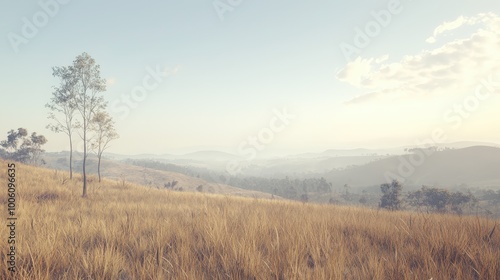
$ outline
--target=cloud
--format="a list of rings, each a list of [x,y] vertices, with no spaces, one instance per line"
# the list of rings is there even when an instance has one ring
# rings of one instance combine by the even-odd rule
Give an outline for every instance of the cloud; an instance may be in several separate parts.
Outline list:
[[[466,25],[472,26],[481,23],[486,24],[491,23],[498,19],[496,15],[492,13],[481,13],[476,16],[472,17],[467,17],[461,16],[453,21],[449,22],[445,22],[434,29],[433,36],[432,36],[427,39],[426,38],[426,42],[431,43],[436,43],[437,36],[449,31],[452,31]]]
[[[441,34],[447,31],[451,31],[460,27],[469,21],[463,16],[461,16],[455,20],[451,22],[445,22],[439,26],[434,29],[433,36],[432,36],[427,39],[426,42],[431,43],[435,43],[436,41],[436,37]],[[472,24],[472,21],[467,23]]]
[[[337,78],[343,81],[350,83],[350,84],[358,87],[362,87],[364,80],[368,79],[368,77],[372,71],[373,61],[375,59],[363,59],[359,57],[353,61],[348,63],[346,67],[337,73]]]
[[[337,79],[348,83],[360,89],[370,90],[369,92],[355,98],[347,103],[357,103],[385,99],[403,98],[417,95],[432,94],[443,92],[448,92],[454,89],[475,85],[478,80],[494,73],[500,72],[500,17],[490,13],[488,14],[480,14],[474,17],[460,17],[453,21],[440,25],[435,29],[433,38],[449,31],[457,29],[465,25],[478,25],[473,34],[464,39],[456,39],[430,50],[424,50],[416,54],[404,56],[400,61],[389,63],[389,56],[385,55],[377,58],[358,58],[348,64],[336,74]]]

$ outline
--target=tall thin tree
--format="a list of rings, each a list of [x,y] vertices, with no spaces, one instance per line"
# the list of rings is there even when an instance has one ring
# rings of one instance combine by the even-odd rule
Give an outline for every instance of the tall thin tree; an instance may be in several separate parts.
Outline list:
[[[73,65],[68,67],[70,72],[70,76],[73,81],[74,93],[73,99],[72,99],[77,112],[80,117],[79,134],[83,141],[83,162],[82,166],[83,180],[83,191],[82,196],[87,197],[87,182],[86,165],[90,141],[91,141],[90,133],[92,120],[95,114],[100,111],[105,109],[106,103],[102,96],[97,95],[106,90],[106,86],[105,79],[101,78],[100,73],[100,67],[91,56],[84,52],[82,55],[77,56],[73,63]]]
[[[98,174],[99,182],[101,182],[101,174],[100,170],[101,164],[101,159],[104,152],[109,146],[109,143],[113,140],[119,137],[115,130],[114,123],[113,119],[109,116],[110,115],[102,110],[94,115],[92,122],[92,129],[95,133],[95,136],[91,144],[91,147],[95,152],[98,158]]]
[[[54,91],[50,102],[45,105],[50,111],[48,116],[53,122],[46,127],[56,133],[64,132],[69,138],[69,162],[70,180],[73,176],[73,170],[72,166],[73,160],[73,134],[76,124],[74,120],[76,107],[73,102],[74,94],[74,85],[75,81],[72,77],[72,73],[68,67],[53,67],[53,76],[60,78],[60,84],[58,87],[54,87]]]

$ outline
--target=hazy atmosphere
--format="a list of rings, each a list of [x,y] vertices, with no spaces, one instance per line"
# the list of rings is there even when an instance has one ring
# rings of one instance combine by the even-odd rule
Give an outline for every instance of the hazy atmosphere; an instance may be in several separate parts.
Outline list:
[[[418,1],[406,0],[362,1],[246,1],[242,0],[174,1],[115,1],[40,0],[34,1],[0,1],[0,77],[0,217],[4,226],[0,227],[0,279],[357,279],[497,279],[500,274],[500,6],[499,1]]]
[[[2,56],[0,90],[5,95],[0,118],[0,131],[9,131],[12,122],[50,136],[46,151],[68,150],[64,135],[47,132],[44,106],[57,80],[52,77],[51,67],[69,64],[77,55],[85,51],[95,58],[107,83],[107,89],[103,96],[109,103],[109,112],[115,119],[121,138],[112,144],[108,151],[125,154],[152,153],[177,153],[214,149],[239,155],[238,147],[250,137],[260,137],[265,147],[262,152],[290,153],[312,151],[316,152],[331,148],[380,148],[413,145],[430,137],[435,129],[443,129],[442,142],[469,141],[500,142],[499,97],[487,87],[477,94],[477,86],[497,83],[500,57],[500,6],[494,1],[466,2],[456,5],[456,1],[356,1],[347,3],[290,1],[257,2],[239,1],[233,7],[218,1],[159,1],[149,4],[126,1],[60,1],[54,5],[22,2],[2,2],[0,32],[6,35],[0,44]],[[276,111],[290,114],[290,120],[277,122],[271,135],[267,133]]]

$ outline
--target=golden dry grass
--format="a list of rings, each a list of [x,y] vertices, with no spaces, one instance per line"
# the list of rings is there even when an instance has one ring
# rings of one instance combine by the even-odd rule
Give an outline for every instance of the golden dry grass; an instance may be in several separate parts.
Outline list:
[[[200,194],[174,192],[111,181],[90,184],[89,198],[80,198],[81,188],[78,179],[62,184],[67,174],[22,165],[17,168],[18,180],[17,272],[15,279],[445,279],[496,279],[500,273],[500,239],[499,228],[490,235],[496,221],[483,218],[446,215],[427,215],[405,212],[389,212],[358,208]],[[0,231],[0,279],[14,279],[6,269],[7,227],[1,226]],[[6,187],[0,197],[1,217],[6,221]],[[1,161],[0,183],[6,185],[6,163]]]

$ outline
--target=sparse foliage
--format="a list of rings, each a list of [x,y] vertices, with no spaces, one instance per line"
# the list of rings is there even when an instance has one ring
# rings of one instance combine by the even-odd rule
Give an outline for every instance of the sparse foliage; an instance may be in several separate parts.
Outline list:
[[[174,180],[171,182],[164,183],[164,188],[171,189],[172,189],[177,185],[178,181]]]
[[[468,204],[471,203],[475,204],[476,200],[476,199],[471,193],[465,194],[461,192],[453,192],[450,197],[451,211],[452,211],[458,214],[462,214],[463,212],[463,207]]]
[[[72,65],[65,67],[56,68],[56,73],[60,73],[61,83],[65,93],[65,97],[69,98],[68,103],[79,117],[78,129],[78,133],[83,141],[83,162],[82,166],[83,180],[83,189],[82,196],[87,197],[87,179],[86,166],[89,148],[89,145],[92,139],[91,134],[91,127],[94,116],[99,112],[105,109],[106,103],[102,96],[97,95],[106,90],[106,84],[104,79],[100,75],[100,67],[90,55],[84,53],[76,57]]]
[[[3,140],[0,144],[3,148],[5,148],[7,153],[11,153],[15,152],[18,148],[19,141],[28,135],[27,129],[23,128],[18,128],[18,130],[10,130],[8,133],[7,140]]]
[[[42,148],[43,145],[47,143],[47,139],[43,135],[39,135],[34,131],[30,136],[25,128],[18,128],[18,130],[10,130],[8,133],[7,140],[1,141],[0,146],[6,150],[2,152],[5,158],[10,159],[24,163],[36,165],[44,162],[40,159],[40,155],[45,151]]]
[[[50,102],[45,105],[50,111],[48,117],[52,122],[46,127],[56,133],[64,133],[68,136],[69,142],[69,163],[70,179],[73,178],[72,158],[73,154],[73,131],[78,125],[75,121],[75,112],[76,108],[74,103],[75,85],[76,79],[72,78],[73,73],[71,72],[69,67],[53,67],[53,76],[60,78],[60,86],[55,87]]]
[[[105,111],[101,111],[96,113],[92,119],[91,125],[91,129],[95,132],[95,136],[91,143],[91,147],[95,152],[98,158],[98,174],[99,182],[101,182],[101,173],[100,171],[102,155],[107,148],[109,148],[109,143],[113,140],[119,137],[115,130],[114,123],[111,117]]]
[[[414,192],[410,192],[407,197],[407,200],[410,205],[420,209],[423,207],[428,210],[435,212],[446,212],[451,211],[458,214],[462,214],[464,206],[475,201],[475,197],[471,193],[467,194],[460,192],[449,192],[448,190],[423,186],[420,190]]]
[[[359,203],[362,204],[366,204],[368,202],[366,198],[367,197],[362,196],[359,200]]]
[[[347,201],[351,201],[352,200],[352,196],[350,192],[350,186],[348,184],[344,184],[343,189],[344,187],[344,193],[342,194],[342,198]]]
[[[391,210],[400,210],[402,202],[400,196],[402,190],[402,186],[397,180],[393,180],[390,184],[386,183],[381,185],[381,190],[383,194],[381,198],[380,204],[380,208],[383,208]]]

